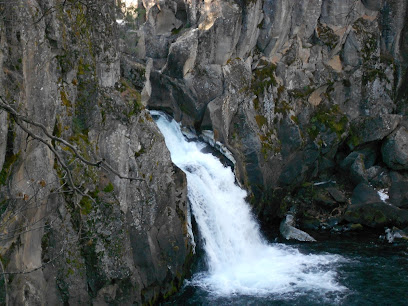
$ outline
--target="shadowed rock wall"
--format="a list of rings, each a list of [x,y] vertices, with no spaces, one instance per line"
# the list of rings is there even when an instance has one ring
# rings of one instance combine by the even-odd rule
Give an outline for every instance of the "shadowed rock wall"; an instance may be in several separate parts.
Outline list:
[[[49,0],[15,1],[0,1],[0,93],[5,103],[11,106],[30,121],[43,125],[44,129],[0,109],[0,212],[0,258],[7,273],[7,293],[2,277],[0,300],[4,302],[7,294],[9,305],[66,304],[91,304],[100,305],[112,303],[129,304],[153,303],[176,291],[188,269],[188,263],[192,250],[187,233],[187,216],[186,179],[184,173],[172,164],[162,136],[150,116],[141,103],[140,89],[121,77],[119,41],[113,0],[72,1]],[[81,162],[72,149],[58,140],[51,140],[46,133],[67,141],[88,161],[104,161],[98,167]],[[143,83],[143,72],[137,78]],[[28,136],[23,127],[32,133]],[[67,169],[73,178],[70,182]],[[33,134],[43,140],[34,139]],[[126,179],[119,176],[137,178]]]
[[[401,159],[405,134],[402,126],[406,125],[406,82],[407,60],[406,55],[407,1],[312,0],[308,1],[231,1],[177,1],[145,2],[146,23],[139,28],[140,39],[137,46],[146,50],[145,57],[138,57],[143,61],[148,60],[151,68],[147,76],[149,86],[144,99],[149,107],[166,110],[178,120],[198,130],[212,130],[216,141],[220,141],[233,153],[236,160],[236,171],[240,181],[250,192],[254,205],[262,220],[267,223],[284,212],[286,203],[282,208],[282,195],[299,191],[305,185],[321,181],[342,181],[338,188],[350,195],[355,185],[363,181],[378,189],[392,187],[391,171],[407,169],[388,160]],[[347,207],[336,202],[333,207],[313,208],[322,211],[322,215],[342,216]],[[361,153],[364,167],[355,160],[343,167],[339,166],[348,155],[350,159]],[[167,23],[167,32],[159,31],[158,24]],[[386,223],[392,224],[392,219],[387,219]],[[402,172],[403,181],[408,180]]]

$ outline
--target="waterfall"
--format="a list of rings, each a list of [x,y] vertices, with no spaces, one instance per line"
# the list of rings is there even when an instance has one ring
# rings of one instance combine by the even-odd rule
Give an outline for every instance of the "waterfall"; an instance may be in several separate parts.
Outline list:
[[[171,154],[172,161],[187,174],[188,196],[191,203],[191,209],[202,237],[208,271],[195,274],[190,281],[192,285],[200,287],[217,295],[222,295],[226,296],[234,294],[250,295],[291,294],[313,291],[321,293],[344,291],[346,288],[340,285],[337,280],[337,274],[333,269],[333,264],[342,261],[342,257],[337,255],[306,255],[299,252],[296,248],[277,243],[269,244],[261,235],[258,224],[251,212],[250,207],[245,200],[246,192],[236,185],[234,175],[230,168],[224,167],[222,163],[211,154],[201,152],[206,144],[199,142],[188,142],[181,132],[180,127],[174,120],[170,121],[162,113],[155,111],[150,111],[165,138],[166,144]]]

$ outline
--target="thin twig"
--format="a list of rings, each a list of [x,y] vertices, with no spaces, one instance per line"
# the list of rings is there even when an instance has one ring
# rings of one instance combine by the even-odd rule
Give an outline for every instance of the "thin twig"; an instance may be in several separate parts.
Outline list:
[[[61,249],[61,250],[57,256],[56,256],[47,262],[35,268],[34,269],[17,272],[7,272],[3,270],[2,274],[5,276],[6,275],[12,275],[25,274],[29,274],[41,269],[46,265],[51,263],[53,262],[59,257],[63,254],[64,248],[63,246]]]
[[[33,138],[43,143],[49,147],[51,151],[55,154],[59,162],[64,169],[64,170],[69,171],[68,167],[64,163],[61,158],[49,142],[37,135],[31,132],[21,124],[20,120],[29,124],[40,128],[46,136],[52,140],[59,142],[71,149],[76,157],[80,159],[84,163],[91,166],[98,167],[104,166],[110,171],[122,179],[134,180],[139,181],[143,181],[145,179],[126,176],[121,174],[117,171],[112,168],[104,159],[94,162],[88,160],[83,157],[74,146],[65,140],[59,137],[57,137],[51,134],[44,125],[33,121],[24,116],[19,113],[13,108],[0,96],[0,107],[6,111],[16,119],[16,123],[28,134]],[[68,173],[68,177],[71,187],[73,186],[72,176]]]

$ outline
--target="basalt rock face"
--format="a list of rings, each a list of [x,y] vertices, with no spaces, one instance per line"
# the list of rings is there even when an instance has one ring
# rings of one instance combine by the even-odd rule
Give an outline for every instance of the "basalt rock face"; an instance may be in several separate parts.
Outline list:
[[[322,0],[294,1],[273,0],[229,1],[144,1],[145,24],[140,22],[138,48],[147,52],[139,60],[149,63],[144,99],[148,107],[165,110],[184,124],[199,131],[212,129],[216,141],[223,143],[234,155],[237,162],[235,169],[240,182],[249,190],[257,213],[266,224],[277,217],[283,218],[286,209],[292,205],[303,207],[296,211],[322,216],[335,216],[342,220],[348,204],[336,202],[335,206],[315,207],[310,188],[316,182],[336,181],[339,188],[350,198],[353,188],[363,181],[378,189],[391,188],[392,182],[389,178],[389,171],[405,169],[404,153],[407,100],[406,84],[408,60],[407,56],[408,4],[405,0],[387,1]],[[358,156],[346,167],[341,167],[345,158],[356,151]],[[282,201],[283,195],[295,194],[304,194],[296,201]]]
[[[6,297],[10,305],[108,304],[119,303],[123,305],[153,303],[176,291],[188,269],[188,261],[192,251],[187,232],[186,176],[172,164],[162,136],[141,101],[140,86],[143,86],[144,67],[136,64],[122,71],[130,80],[121,77],[121,61],[114,1],[77,1],[43,0],[29,1],[0,1],[0,94],[2,98],[0,112],[0,236],[0,258],[6,274],[1,277],[0,299],[4,304]],[[3,109],[5,105],[13,108],[19,114]]]

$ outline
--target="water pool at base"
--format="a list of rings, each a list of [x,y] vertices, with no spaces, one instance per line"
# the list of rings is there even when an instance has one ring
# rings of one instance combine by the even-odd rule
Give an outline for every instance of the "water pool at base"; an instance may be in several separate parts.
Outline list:
[[[331,268],[337,272],[336,281],[348,289],[341,292],[331,292],[321,293],[312,291],[308,292],[291,292],[284,294],[273,294],[262,296],[235,294],[228,296],[220,296],[204,290],[200,286],[195,286],[187,281],[179,293],[170,300],[166,305],[402,305],[408,305],[408,247],[407,243],[389,244],[374,237],[370,240],[353,239],[336,237],[334,240],[314,243],[300,243],[290,244],[291,247],[295,247],[303,254],[328,254],[339,255],[344,258],[344,262],[334,264]]]
[[[191,278],[186,281],[181,291],[165,304],[184,305],[352,305],[408,305],[408,254],[407,245],[391,245],[382,243],[376,238],[371,241],[341,240],[332,240],[324,242],[291,244],[271,243],[264,239],[260,232],[258,224],[253,216],[249,205],[245,202],[246,192],[237,186],[232,171],[211,154],[205,153],[207,145],[198,141],[187,141],[181,132],[178,124],[161,113],[152,111],[152,114],[164,137],[173,162],[186,173],[189,199],[199,235],[196,239],[198,250],[197,261]]]

